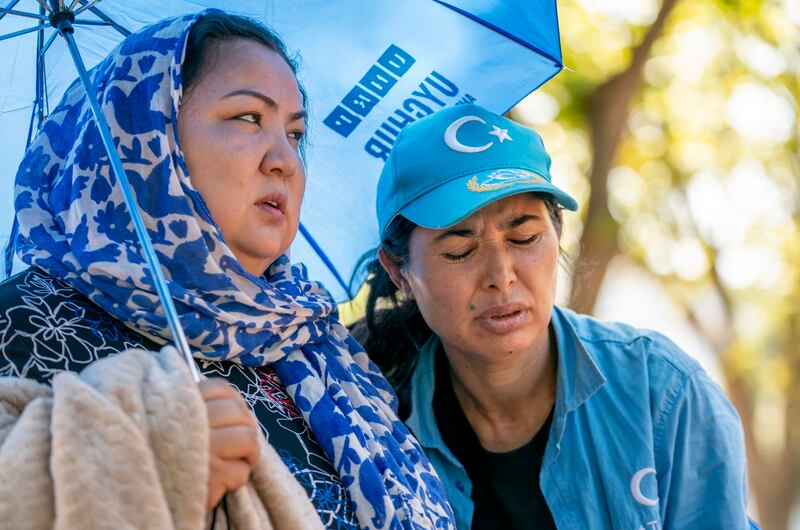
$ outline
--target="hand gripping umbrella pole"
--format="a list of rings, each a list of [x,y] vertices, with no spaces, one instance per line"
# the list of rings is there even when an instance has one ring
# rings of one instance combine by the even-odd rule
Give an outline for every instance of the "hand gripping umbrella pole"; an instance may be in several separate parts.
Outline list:
[[[85,90],[113,171],[120,184],[127,207],[133,221],[136,233],[149,268],[150,275],[163,307],[175,347],[184,357],[189,366],[194,382],[200,382],[201,375],[195,363],[181,325],[159,261],[154,249],[142,218],[129,181],[121,163],[106,120],[98,102],[97,95],[91,82],[73,36],[75,15],[72,9],[77,1],[73,1],[69,8],[65,8],[63,0],[49,0],[50,6],[40,0],[40,5],[48,11],[50,23],[65,40],[77,70],[81,82]]]

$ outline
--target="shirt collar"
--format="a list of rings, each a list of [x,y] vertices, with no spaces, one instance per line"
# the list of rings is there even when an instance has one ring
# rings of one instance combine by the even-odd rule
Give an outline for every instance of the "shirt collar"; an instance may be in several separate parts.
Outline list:
[[[421,446],[426,449],[435,449],[439,451],[454,464],[458,466],[458,460],[447,447],[443,440],[437,424],[433,407],[433,400],[435,388],[435,357],[439,348],[440,341],[437,335],[432,334],[420,349],[416,367],[411,377],[411,411],[406,423],[414,433]]]
[[[551,325],[555,333],[558,355],[558,373],[557,378],[556,415],[565,414],[579,407],[604,385],[606,380],[573,326],[570,317],[575,316],[573,312],[554,306],[551,317]]]

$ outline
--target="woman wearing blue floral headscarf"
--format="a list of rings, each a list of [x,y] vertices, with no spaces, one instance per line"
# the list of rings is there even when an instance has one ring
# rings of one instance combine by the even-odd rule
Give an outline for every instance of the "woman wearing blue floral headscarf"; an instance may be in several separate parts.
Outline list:
[[[416,442],[395,415],[395,397],[387,382],[335,317],[334,304],[322,285],[307,280],[303,268],[291,265],[285,254],[296,233],[306,178],[301,155],[305,122],[305,97],[295,78],[295,68],[278,37],[254,22],[212,11],[161,22],[129,37],[90,73],[97,91],[194,354],[204,375],[223,377],[239,390],[273,445],[309,495],[323,521],[330,526],[384,528],[451,527],[451,513],[434,472]],[[78,371],[96,360],[131,347],[159,348],[171,338],[120,191],[109,165],[83,89],[78,83],[71,86],[29,149],[16,177],[15,206],[19,232],[14,242],[17,255],[31,267],[0,285],[0,376],[27,377],[46,382],[59,370]]]

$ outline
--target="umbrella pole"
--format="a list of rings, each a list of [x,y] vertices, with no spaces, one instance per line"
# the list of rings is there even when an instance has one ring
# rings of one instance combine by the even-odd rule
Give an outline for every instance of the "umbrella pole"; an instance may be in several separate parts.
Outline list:
[[[117,153],[107,122],[98,102],[97,96],[79,52],[73,36],[74,29],[72,25],[75,16],[71,11],[55,9],[50,17],[51,23],[65,40],[78,72],[79,77],[85,90],[113,171],[119,182],[148,266],[151,278],[162,303],[175,346],[184,357],[189,366],[194,382],[200,382],[201,375],[193,358],[159,262],[139,210],[129,181]]]

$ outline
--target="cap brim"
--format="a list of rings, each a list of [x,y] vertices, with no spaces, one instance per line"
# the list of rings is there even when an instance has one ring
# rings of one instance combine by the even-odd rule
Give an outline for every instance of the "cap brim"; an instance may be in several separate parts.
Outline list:
[[[543,177],[528,170],[515,169],[479,172],[447,182],[419,197],[398,212],[417,225],[433,229],[441,229],[454,225],[487,205],[498,200],[523,193],[536,192],[551,195],[560,205],[569,210],[574,211],[578,209],[578,204],[572,197],[553,185]]]

